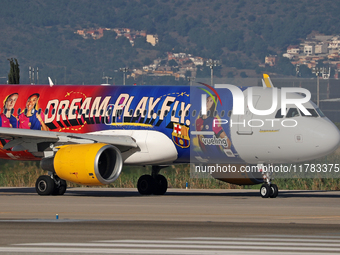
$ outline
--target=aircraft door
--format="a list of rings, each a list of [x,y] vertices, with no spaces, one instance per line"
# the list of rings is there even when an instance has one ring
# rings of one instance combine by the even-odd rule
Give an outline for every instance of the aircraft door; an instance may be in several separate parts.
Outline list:
[[[250,126],[248,122],[253,118],[253,113],[249,110],[248,103],[248,95],[245,94],[244,101],[244,108],[245,112],[244,115],[239,115],[237,125],[238,125],[237,132],[238,135],[252,135],[253,133],[252,127],[250,122]],[[255,109],[256,107],[258,102],[260,98],[260,96],[258,95],[253,95],[253,102]]]

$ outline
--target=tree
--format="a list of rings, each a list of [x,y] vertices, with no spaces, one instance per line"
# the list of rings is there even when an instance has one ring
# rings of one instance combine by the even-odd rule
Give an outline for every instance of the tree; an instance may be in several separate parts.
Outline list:
[[[234,75],[232,71],[229,71],[227,74],[227,78],[234,78]]]
[[[151,65],[153,62],[149,59],[151,58],[146,57],[143,61],[143,65],[146,66]]]
[[[315,77],[315,73],[314,75],[309,67],[308,69],[308,66],[304,65],[300,65],[299,68],[299,76],[303,78],[310,78]]]
[[[174,67],[178,66],[178,64],[175,60],[171,59],[172,60],[168,61],[168,65],[172,67]]]
[[[20,72],[19,65],[17,59],[14,59],[14,61],[13,58],[7,60],[10,62],[10,72],[8,74],[8,83],[11,84],[19,84],[20,82]]]
[[[247,72],[242,71],[240,74],[241,78],[247,78],[248,77],[246,73]]]
[[[277,65],[275,67],[275,71],[278,73],[285,75],[295,75],[296,73],[295,66],[291,63],[289,59],[281,56],[279,56],[277,63]]]

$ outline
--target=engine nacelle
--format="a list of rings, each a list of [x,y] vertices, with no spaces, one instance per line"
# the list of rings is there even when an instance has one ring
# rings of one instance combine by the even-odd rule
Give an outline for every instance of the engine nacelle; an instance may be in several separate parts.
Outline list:
[[[123,162],[120,151],[112,145],[100,143],[96,143],[92,144],[85,144],[67,145],[59,147],[59,148],[54,157],[42,159],[41,164],[42,169],[56,173],[61,179],[84,185],[105,185],[113,182],[118,178],[122,170]]]

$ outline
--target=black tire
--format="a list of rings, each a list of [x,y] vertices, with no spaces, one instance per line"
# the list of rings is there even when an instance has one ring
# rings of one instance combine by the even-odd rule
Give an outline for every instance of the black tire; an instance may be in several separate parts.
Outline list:
[[[262,198],[267,198],[271,195],[272,191],[271,187],[267,184],[263,184],[260,189],[260,194]]]
[[[271,184],[270,186],[272,190],[272,192],[270,196],[270,198],[276,198],[278,195],[278,188],[276,184]]]
[[[45,196],[46,195],[50,195],[53,193],[55,184],[51,177],[47,175],[41,175],[37,180],[35,185],[36,191],[39,195]]]
[[[142,175],[138,180],[137,186],[138,192],[142,195],[150,195],[153,193],[154,185],[155,187],[155,182],[151,175]]]
[[[162,175],[157,175],[155,179],[155,184],[153,192],[154,195],[164,195],[166,193],[168,185],[167,179]]]
[[[60,179],[60,183],[59,186],[55,185],[54,189],[52,194],[55,195],[62,195],[66,192],[67,186],[67,184],[65,180]]]

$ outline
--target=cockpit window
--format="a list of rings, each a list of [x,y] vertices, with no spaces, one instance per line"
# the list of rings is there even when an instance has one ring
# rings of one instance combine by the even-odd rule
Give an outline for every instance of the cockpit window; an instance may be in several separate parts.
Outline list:
[[[315,108],[320,117],[326,117],[323,112],[322,112],[320,108],[317,107]]]
[[[300,116],[299,111],[298,112],[297,108],[290,108],[288,111],[287,116],[286,114],[286,118],[290,118]]]
[[[319,116],[316,111],[316,110],[311,108],[307,108],[307,110],[312,114],[310,115],[305,115],[300,109],[300,112],[302,116],[311,117],[318,117]]]
[[[275,117],[276,118],[283,118],[284,116],[283,114],[282,116],[281,109],[279,109],[276,114]]]

